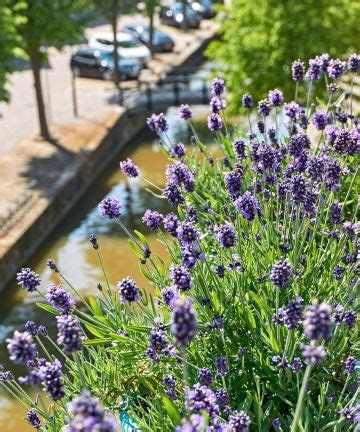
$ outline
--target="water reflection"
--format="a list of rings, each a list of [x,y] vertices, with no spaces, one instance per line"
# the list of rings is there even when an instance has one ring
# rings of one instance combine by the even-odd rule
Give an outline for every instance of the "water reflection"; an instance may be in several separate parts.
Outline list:
[[[122,220],[128,228],[140,230],[147,235],[153,253],[161,255],[165,259],[161,245],[140,220],[147,207],[164,213],[168,211],[167,202],[150,194],[146,189],[147,185],[138,178],[128,183],[118,168],[118,161],[130,156],[141,169],[143,176],[158,186],[164,185],[167,156],[154,137],[146,130],[119,156],[79,202],[51,236],[43,247],[27,265],[39,273],[42,280],[41,290],[44,291],[49,283],[59,283],[57,276],[46,267],[46,259],[52,258],[70,281],[84,294],[97,293],[97,282],[104,282],[96,255],[89,244],[88,238],[91,233],[96,233],[101,248],[101,252],[110,282],[114,286],[117,281],[127,276],[133,277],[143,289],[148,285],[138,269],[139,263],[129,245],[124,233],[116,223],[100,218],[96,204],[107,195],[117,196],[123,204],[123,213]],[[32,320],[39,324],[46,324],[51,334],[55,334],[54,320],[49,320],[49,314],[37,307],[35,303],[42,300],[41,297],[21,290],[14,284],[2,296],[0,307],[0,363],[14,370],[8,361],[5,339],[16,329],[23,329],[25,321]],[[0,390],[0,431],[12,432],[33,430],[20,418],[25,416],[25,409]],[[171,108],[167,113],[171,127],[169,133],[170,139],[174,142],[188,143],[190,134],[186,123],[177,120],[177,110]],[[198,107],[194,111],[203,112],[208,108]],[[201,135],[205,136],[205,129],[200,128]],[[14,372],[21,373],[21,368],[17,368]]]

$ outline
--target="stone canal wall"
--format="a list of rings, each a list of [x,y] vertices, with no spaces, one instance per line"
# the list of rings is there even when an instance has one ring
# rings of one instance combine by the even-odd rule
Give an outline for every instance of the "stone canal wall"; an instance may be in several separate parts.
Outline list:
[[[105,117],[95,122],[82,121],[53,127],[57,140],[53,143],[31,139],[25,140],[0,160],[0,204],[6,202],[7,198],[13,195],[23,197],[23,204],[9,216],[0,228],[0,293],[13,280],[19,268],[26,265],[31,257],[79,199],[113,159],[141,130],[149,113],[145,109],[131,112],[119,108]],[[195,42],[180,54],[177,62],[172,69],[181,67],[198,65],[203,59],[203,51],[216,34],[216,25],[207,36]]]

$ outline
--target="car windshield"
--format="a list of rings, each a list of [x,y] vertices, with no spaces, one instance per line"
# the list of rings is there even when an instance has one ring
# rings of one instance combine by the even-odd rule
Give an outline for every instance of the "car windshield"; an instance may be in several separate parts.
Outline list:
[[[183,10],[183,6],[181,3],[177,3],[172,6],[172,8],[174,13],[177,14],[182,14]],[[186,5],[186,13],[188,18],[193,18],[197,15],[189,5]]]
[[[141,47],[142,45],[141,43],[136,40],[129,39],[131,40],[125,40],[119,41],[119,46],[122,48],[132,48]]]

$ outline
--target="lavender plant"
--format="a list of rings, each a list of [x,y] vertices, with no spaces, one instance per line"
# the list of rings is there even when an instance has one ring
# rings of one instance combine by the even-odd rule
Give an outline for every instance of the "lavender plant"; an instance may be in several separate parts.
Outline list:
[[[201,142],[192,124],[193,112],[188,105],[181,106],[178,116],[191,127],[197,148],[190,152],[181,144],[171,142],[167,133],[169,125],[164,114],[154,114],[146,121],[151,130],[157,133],[170,158],[166,173],[166,186],[161,193],[154,187],[153,193],[168,201],[173,211],[163,215],[150,209],[145,212],[143,222],[151,230],[156,232],[168,255],[170,264],[151,252],[148,241],[142,232],[128,232],[121,220],[121,204],[116,197],[105,198],[99,205],[100,215],[124,228],[138,260],[140,270],[150,283],[151,294],[128,277],[120,281],[115,289],[109,284],[101,257],[101,244],[93,234],[89,241],[104,273],[106,287],[99,286],[99,297],[83,299],[51,259],[47,264],[62,280],[63,286],[50,285],[41,307],[57,316],[59,334],[55,343],[44,328],[28,322],[24,332],[17,331],[8,341],[9,357],[16,363],[27,364],[28,375],[17,381],[10,371],[0,371],[0,383],[28,409],[27,419],[35,429],[57,431],[106,431],[125,430],[124,412],[132,419],[131,429],[146,431],[269,431],[355,430],[360,420],[356,371],[358,290],[356,196],[360,134],[351,95],[338,91],[347,68],[352,78],[359,70],[359,56],[351,55],[347,64],[324,55],[311,60],[307,71],[300,60],[294,62],[292,68],[296,89],[294,101],[284,103],[282,93],[276,89],[258,104],[258,132],[254,127],[257,120],[252,95],[246,94],[242,98],[248,117],[249,131],[228,128],[225,116],[225,84],[220,78],[213,81],[208,127],[213,134],[218,158],[212,154],[214,147]],[[41,290],[41,280],[31,269],[24,269],[17,275],[20,286],[30,292]],[[328,101],[311,104],[311,81],[321,79],[328,90]],[[139,168],[128,159],[119,165],[128,179],[141,176]],[[32,401],[19,383],[43,388],[50,402],[40,394]],[[308,86],[308,96],[303,107],[297,97],[298,85]]]

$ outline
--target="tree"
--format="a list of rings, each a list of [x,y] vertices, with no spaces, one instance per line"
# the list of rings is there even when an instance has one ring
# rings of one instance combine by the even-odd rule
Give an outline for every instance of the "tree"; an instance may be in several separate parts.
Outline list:
[[[327,51],[331,56],[342,57],[350,50],[359,49],[359,40],[355,35],[357,34],[360,3],[349,0],[252,0],[232,0],[232,5],[225,9],[228,15],[220,31],[221,40],[213,42],[207,52],[210,58],[221,64],[221,69],[230,91],[230,101],[234,107],[239,106],[242,94],[246,91],[250,92],[258,99],[263,98],[265,93],[270,89],[278,87],[285,91],[286,97],[292,97],[293,86],[290,77],[291,62],[299,58],[306,60]]]
[[[51,137],[49,132],[41,82],[41,69],[47,58],[47,48],[52,46],[60,50],[63,46],[72,42],[81,36],[85,20],[83,15],[85,0],[24,0],[20,1],[14,0],[7,0],[15,19],[16,30],[19,37],[18,44],[24,54],[30,61],[33,77],[41,136],[48,141]]]
[[[97,10],[103,15],[106,20],[110,23],[113,35],[114,44],[113,45],[113,52],[114,70],[113,79],[115,87],[118,88],[119,86],[121,73],[119,63],[119,46],[117,37],[118,27],[118,21],[119,15],[123,12],[129,13],[135,9],[136,4],[136,0],[94,0],[94,5]]]
[[[157,7],[160,3],[159,0],[145,0],[145,7],[144,11],[146,15],[149,19],[149,48],[151,52],[152,54],[153,52],[153,45],[154,25],[154,20],[155,12]]]
[[[10,8],[8,6],[8,0],[0,0],[0,101],[8,101],[9,97],[9,94],[6,88],[6,84],[9,73],[13,70],[16,46],[17,39],[16,32],[15,19]]]

